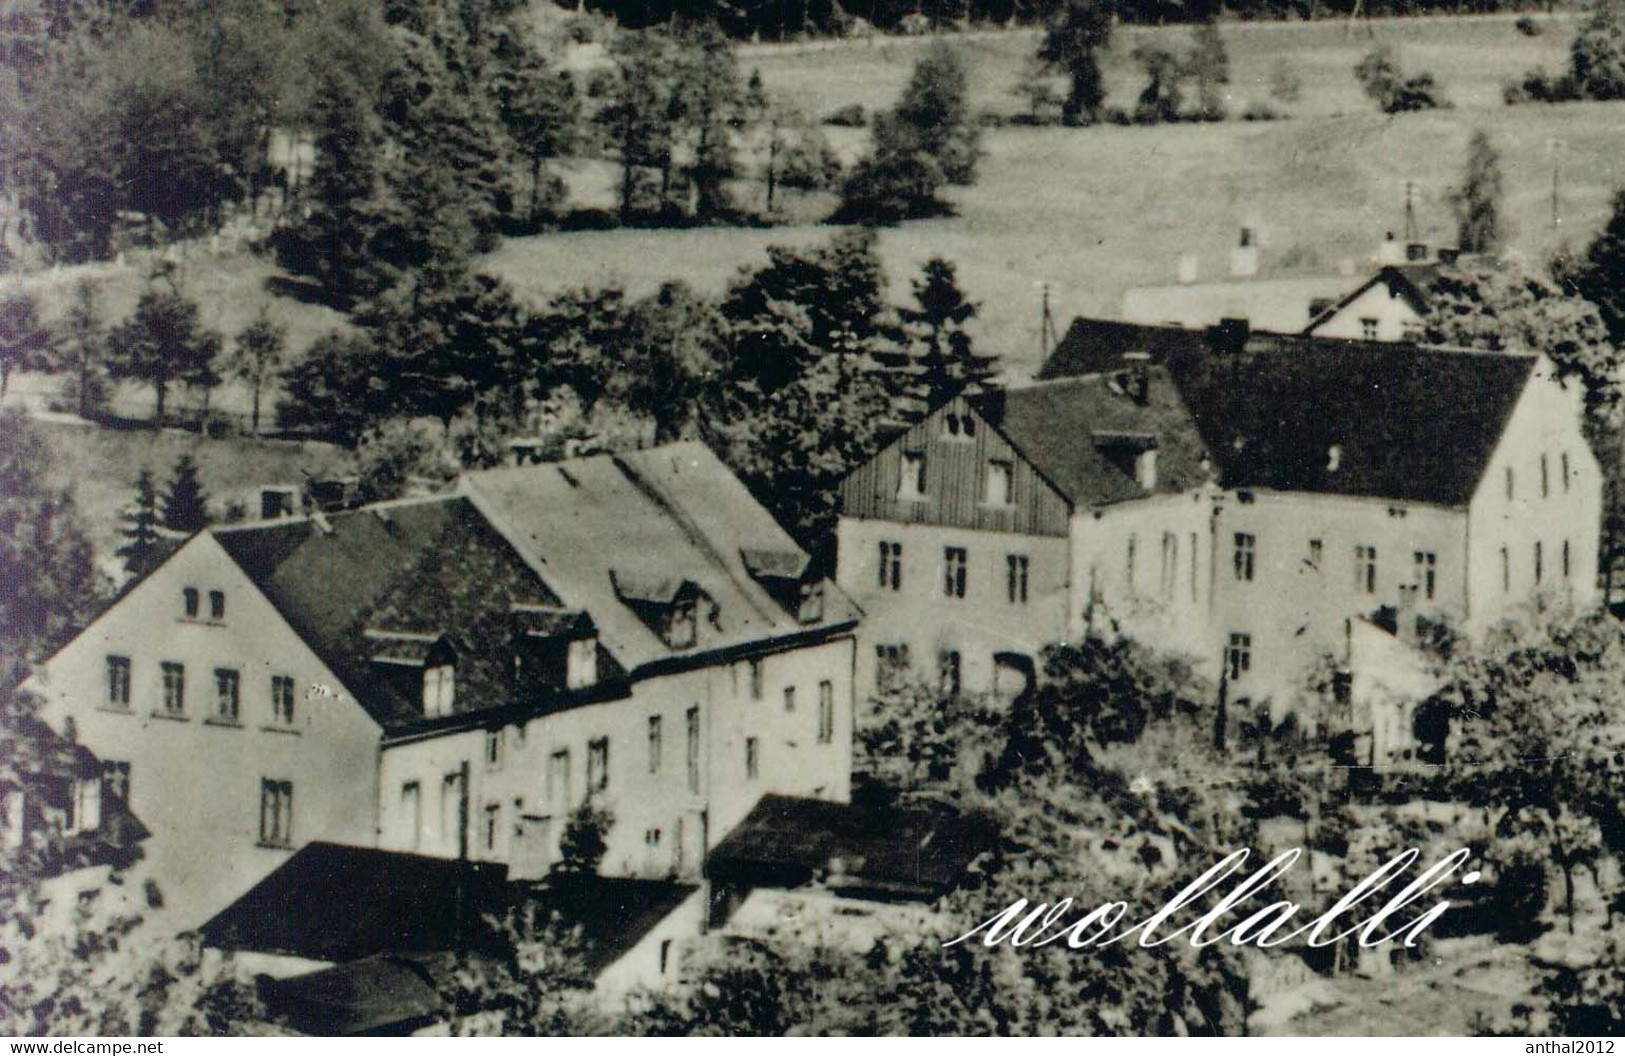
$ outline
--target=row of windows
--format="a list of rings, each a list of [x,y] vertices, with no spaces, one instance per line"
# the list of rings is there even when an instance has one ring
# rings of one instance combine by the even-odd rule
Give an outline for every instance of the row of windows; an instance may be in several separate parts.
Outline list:
[[[1161,543],[1158,588],[1161,597],[1171,600],[1179,588],[1180,539],[1176,532],[1164,531],[1161,537]],[[1131,532],[1126,541],[1125,564],[1125,584],[1128,591],[1133,592],[1136,586],[1136,569],[1138,562],[1138,535]],[[1197,533],[1192,532],[1189,538],[1189,591],[1192,602],[1198,599],[1199,581],[1199,568],[1197,560],[1199,541]],[[1091,581],[1091,597],[1095,596],[1095,587]]]
[[[1546,550],[1543,542],[1536,540],[1533,545],[1532,563],[1533,583],[1540,586],[1545,580],[1545,572]],[[1510,591],[1512,587],[1513,560],[1509,547],[1504,545],[1500,549],[1500,555],[1503,591]],[[1564,539],[1561,543],[1559,550],[1560,568],[1560,577],[1564,580],[1571,578],[1571,548],[1569,540]]]
[[[1540,497],[1545,498],[1551,494],[1551,478],[1549,456],[1542,452],[1538,457],[1538,476],[1540,484]],[[1561,452],[1559,458],[1559,470],[1562,489],[1566,494],[1570,489],[1572,477],[1570,457],[1567,452]],[[1506,499],[1511,502],[1516,496],[1516,477],[1514,467],[1509,465],[1504,469],[1505,491]]]
[[[1014,464],[1008,459],[988,459],[984,465],[982,485],[982,503],[991,506],[1009,506],[1014,504]],[[927,459],[925,453],[917,451],[902,453],[898,497],[906,499],[920,499],[927,496]]]
[[[968,576],[968,551],[963,547],[948,546],[944,548],[944,572],[943,585],[944,595],[951,598],[965,598]],[[1008,601],[1013,604],[1024,604],[1028,602],[1030,559],[1026,554],[1006,554],[1006,584]],[[879,546],[879,585],[881,589],[896,591],[902,588],[902,543],[894,541],[880,541]]]
[[[197,588],[188,586],[182,589],[183,612],[186,619],[195,620],[200,618],[200,592]],[[210,620],[218,622],[225,618],[225,594],[219,590],[210,590],[208,593]]]
[[[236,668],[215,668],[212,705],[209,717],[218,722],[236,724],[241,722],[241,674]],[[162,681],[162,702],[160,714],[182,719],[186,714],[187,675],[185,665],[175,661],[161,661],[160,666]],[[110,654],[106,659],[107,705],[115,710],[130,710],[133,667],[130,657]],[[295,716],[295,694],[293,677],[273,674],[270,678],[270,721],[277,725],[292,726]]]
[[[885,693],[896,685],[897,681],[911,666],[909,646],[905,643],[876,645],[876,693]],[[937,674],[938,690],[941,695],[951,697],[958,696],[962,689],[962,657],[959,651],[945,648],[937,654]]]
[[[1361,544],[1354,547],[1354,585],[1357,593],[1376,594],[1378,580],[1378,547]],[[1233,570],[1236,581],[1250,582],[1254,580],[1258,550],[1257,537],[1252,533],[1236,532],[1233,536]],[[1412,552],[1414,572],[1413,586],[1429,600],[1435,597],[1437,582],[1437,552],[1418,550]],[[1323,544],[1321,539],[1310,539],[1308,543],[1307,563],[1312,569],[1320,570],[1323,556]]]

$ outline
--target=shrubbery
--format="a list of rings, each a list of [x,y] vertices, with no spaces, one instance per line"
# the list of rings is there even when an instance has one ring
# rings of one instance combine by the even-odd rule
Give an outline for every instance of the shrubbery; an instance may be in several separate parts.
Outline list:
[[[1530,102],[1552,103],[1582,100],[1625,100],[1625,0],[1596,0],[1571,45],[1569,69],[1561,74],[1553,75],[1543,70],[1529,71],[1521,81],[1509,83],[1503,88],[1503,99],[1509,105]]]
[[[1381,43],[1373,46],[1355,68],[1355,75],[1369,97],[1376,101],[1383,112],[1388,114],[1444,108],[1450,105],[1443,97],[1431,73],[1423,72],[1406,78],[1392,49]]]

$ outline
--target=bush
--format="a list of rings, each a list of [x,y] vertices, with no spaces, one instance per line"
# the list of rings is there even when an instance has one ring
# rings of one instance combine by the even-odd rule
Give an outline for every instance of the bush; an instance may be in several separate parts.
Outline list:
[[[839,157],[822,134],[814,130],[814,134],[800,136],[785,144],[779,157],[777,180],[781,186],[802,190],[828,190],[840,185],[844,167]]]
[[[824,124],[838,127],[857,128],[867,127],[867,115],[862,105],[854,103],[836,110],[824,118]]]
[[[1515,21],[1515,26],[1518,32],[1527,37],[1537,37],[1543,34],[1543,27],[1530,16],[1525,15],[1520,17]]]
[[[1556,76],[1548,75],[1543,69],[1527,73],[1521,82],[1510,82],[1503,86],[1503,100],[1506,105],[1518,105],[1526,103],[1552,103],[1574,101],[1580,97],[1577,87],[1569,75]]]
[[[1625,5],[1616,0],[1595,0],[1587,17],[1580,27],[1571,45],[1569,71],[1559,76],[1551,76],[1542,71],[1531,71],[1520,83],[1508,84],[1503,90],[1503,99],[1509,105],[1530,102],[1563,102],[1581,99],[1604,100],[1625,99]],[[1519,29],[1524,30],[1523,23],[1529,19],[1519,19]]]
[[[1287,118],[1286,114],[1267,103],[1256,101],[1250,101],[1243,110],[1241,116],[1243,121],[1258,122],[1265,122],[1283,120]]]
[[[949,208],[935,196],[945,182],[939,167],[931,157],[921,152],[881,155],[863,160],[853,170],[844,187],[842,204],[831,219],[835,223],[894,224],[903,220],[945,215]]]

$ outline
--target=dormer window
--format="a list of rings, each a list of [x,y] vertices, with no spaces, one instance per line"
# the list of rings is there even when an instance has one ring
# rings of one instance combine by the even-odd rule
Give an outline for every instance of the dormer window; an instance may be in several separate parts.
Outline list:
[[[924,452],[917,452],[902,453],[900,480],[898,494],[900,498],[915,499],[924,497],[926,493],[926,460]]]
[[[544,604],[515,603],[510,609],[515,670],[528,678],[572,690],[593,686],[598,680],[598,637],[595,624],[585,611]]]
[[[455,696],[455,667],[450,662],[424,668],[422,699],[425,716],[433,718],[451,714]]]
[[[198,618],[199,612],[200,593],[198,589],[193,587],[185,587],[183,591],[183,603],[185,618],[194,619]]]
[[[379,679],[409,701],[415,695],[420,697],[423,715],[429,719],[452,714],[455,698],[455,671],[457,656],[451,644],[439,633],[373,628],[367,628],[362,633],[369,645],[369,658]]]
[[[611,570],[610,575],[612,585],[618,597],[672,649],[685,649],[696,645],[698,636],[698,610],[702,592],[693,582],[677,577]],[[709,619],[710,625],[720,628],[719,613],[713,603]]]
[[[1135,472],[1136,480],[1140,487],[1148,491],[1155,490],[1157,483],[1157,468],[1158,452],[1154,447],[1138,453],[1135,460]]]
[[[747,572],[788,612],[794,615],[798,622],[806,624],[818,622],[824,617],[824,582],[810,574],[810,560],[804,552],[792,549],[771,549],[741,548],[740,555]]]
[[[664,636],[669,646],[679,649],[693,647],[697,638],[697,606],[694,596],[674,600],[670,608]]]
[[[1097,431],[1093,433],[1094,444],[1104,459],[1132,478],[1140,489],[1151,491],[1156,488],[1158,479],[1157,473],[1159,438],[1155,433]]]

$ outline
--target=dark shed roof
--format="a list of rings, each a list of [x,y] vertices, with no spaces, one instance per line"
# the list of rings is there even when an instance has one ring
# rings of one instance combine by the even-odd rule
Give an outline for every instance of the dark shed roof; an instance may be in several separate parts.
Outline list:
[[[707,861],[707,875],[717,881],[749,883],[801,883],[822,875],[830,885],[912,897],[935,897],[952,888],[977,856],[992,846],[997,832],[991,820],[979,814],[962,814],[944,806],[887,810],[814,799],[768,794],[715,848]]]
[[[349,961],[381,954],[406,954],[459,948],[468,940],[479,912],[501,902],[506,876],[505,865],[452,860],[321,842],[309,843],[201,928],[205,943],[220,948],[287,955],[322,961]]]

